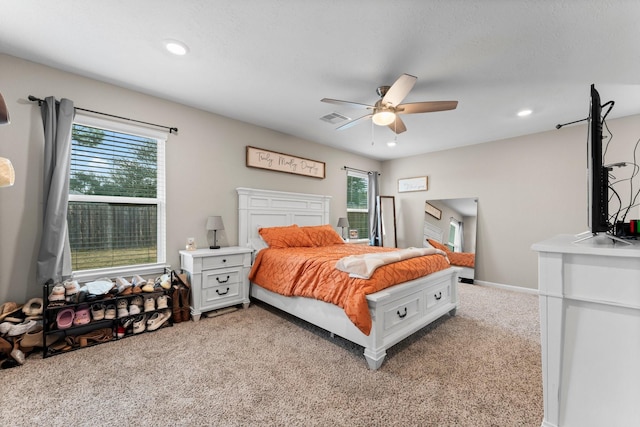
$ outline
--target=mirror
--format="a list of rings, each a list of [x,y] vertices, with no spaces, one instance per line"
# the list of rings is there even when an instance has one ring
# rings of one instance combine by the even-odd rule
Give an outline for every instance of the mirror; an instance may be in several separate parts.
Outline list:
[[[443,246],[452,253],[449,257],[451,264],[462,269],[458,279],[462,282],[469,283],[474,283],[476,245],[477,211],[478,197],[466,198],[431,200],[425,202],[423,247],[438,245],[430,245],[428,241],[431,240]]]
[[[395,200],[394,196],[379,196],[378,198],[380,217],[380,226],[381,246],[386,247],[397,247],[396,225],[395,210]]]

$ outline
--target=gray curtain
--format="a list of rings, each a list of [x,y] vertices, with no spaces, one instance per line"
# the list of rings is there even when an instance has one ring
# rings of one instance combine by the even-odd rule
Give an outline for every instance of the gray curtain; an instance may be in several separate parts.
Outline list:
[[[41,110],[44,128],[43,205],[43,224],[42,235],[37,263],[37,283],[42,284],[52,278],[56,283],[70,277],[72,273],[70,248],[69,244],[67,222],[67,210],[69,186],[69,176],[71,156],[71,139],[72,125],[75,111],[73,102],[65,98],[57,103],[54,97],[47,97],[41,104]]]
[[[379,173],[376,171],[370,171],[368,174],[368,209],[370,213],[369,218],[369,223],[370,239],[369,244],[372,246],[381,246],[380,237],[379,214],[379,206],[377,202],[377,199],[379,195],[379,186],[378,179]]]

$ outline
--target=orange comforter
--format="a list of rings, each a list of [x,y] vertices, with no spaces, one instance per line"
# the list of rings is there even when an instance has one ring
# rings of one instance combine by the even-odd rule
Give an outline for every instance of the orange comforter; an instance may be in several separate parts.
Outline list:
[[[377,251],[381,252],[396,250],[392,248],[373,247],[351,244],[338,244],[322,247],[302,247],[278,249],[264,249],[259,252],[249,275],[250,280],[266,289],[287,296],[300,296],[313,298],[338,305],[345,310],[348,317],[364,334],[369,335],[372,323],[365,295],[377,292],[390,286],[412,280],[450,267],[448,260],[443,255],[433,255],[416,257],[379,267],[368,280],[352,278],[346,273],[336,269],[335,264],[342,257]]]
[[[456,266],[474,268],[475,264],[475,253],[461,252],[455,252],[451,251],[448,247],[432,239],[427,239],[428,243],[433,247],[444,251],[447,255],[451,264]]]

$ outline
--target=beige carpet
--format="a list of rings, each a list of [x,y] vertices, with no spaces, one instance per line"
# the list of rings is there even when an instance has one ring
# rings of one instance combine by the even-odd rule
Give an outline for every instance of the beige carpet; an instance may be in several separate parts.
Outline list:
[[[471,285],[460,284],[461,304],[456,317],[445,317],[389,350],[385,362],[377,372],[368,370],[361,348],[338,338],[331,338],[323,331],[262,305],[254,304],[248,309],[194,322],[183,323],[149,333],[45,359],[32,354],[23,366],[0,371],[1,391],[0,406],[2,425],[93,426],[240,426],[539,426],[542,419],[542,394],[538,312],[538,298],[533,295]]]

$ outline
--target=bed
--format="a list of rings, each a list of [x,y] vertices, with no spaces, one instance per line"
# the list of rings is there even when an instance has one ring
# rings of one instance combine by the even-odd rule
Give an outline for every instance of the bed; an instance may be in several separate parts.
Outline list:
[[[459,280],[464,283],[473,284],[475,275],[475,253],[463,252],[451,252],[443,243],[443,231],[438,227],[426,221],[425,220],[423,235],[423,247],[434,247],[446,251],[450,260],[451,264],[459,268]]]
[[[355,325],[342,307],[322,300],[300,296],[284,296],[252,282],[250,286],[250,298],[263,302],[350,341],[364,347],[364,356],[370,369],[376,370],[383,364],[387,349],[446,314],[455,315],[458,304],[457,287],[459,268],[448,266],[426,276],[407,281],[366,295],[366,303],[371,321],[371,326],[368,335]],[[301,227],[325,225],[329,223],[330,196],[286,192],[238,187],[239,245],[260,249],[261,240],[258,228],[281,227],[296,224]]]

